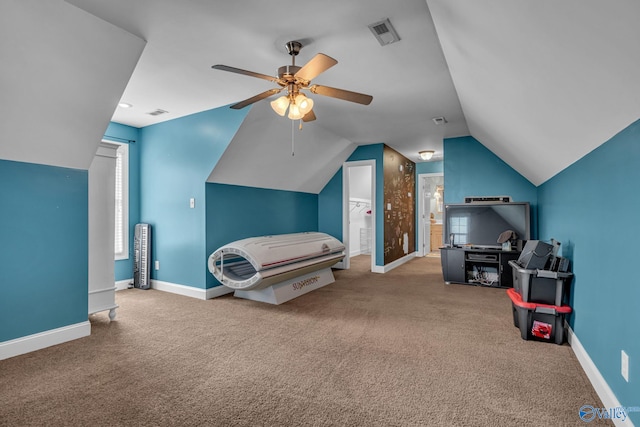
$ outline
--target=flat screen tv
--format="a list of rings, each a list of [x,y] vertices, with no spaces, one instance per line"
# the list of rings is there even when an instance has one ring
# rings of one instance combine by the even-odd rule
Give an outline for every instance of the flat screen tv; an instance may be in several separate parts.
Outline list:
[[[467,246],[491,249],[499,249],[503,246],[497,241],[501,233],[510,230],[515,231],[517,240],[530,240],[530,207],[528,202],[506,202],[486,203],[451,204],[445,205],[445,244],[452,246]]]

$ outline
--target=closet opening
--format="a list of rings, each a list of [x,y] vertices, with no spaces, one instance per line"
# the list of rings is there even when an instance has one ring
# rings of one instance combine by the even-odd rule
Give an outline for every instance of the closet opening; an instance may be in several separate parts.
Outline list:
[[[352,261],[361,265],[365,263],[370,266],[368,270],[373,271],[375,266],[375,244],[376,240],[375,219],[375,160],[347,162],[343,165],[343,242],[346,248],[347,254],[343,263],[344,268],[349,269]]]

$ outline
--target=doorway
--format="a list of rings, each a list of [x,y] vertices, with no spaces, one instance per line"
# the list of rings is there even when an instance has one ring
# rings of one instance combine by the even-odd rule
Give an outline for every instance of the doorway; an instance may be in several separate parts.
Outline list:
[[[376,240],[375,203],[375,160],[347,162],[343,164],[343,242],[346,248],[346,256],[342,263],[342,267],[346,269],[350,268],[350,258],[358,256],[358,262],[362,263],[365,257],[369,258],[368,263],[372,272],[375,268],[375,258],[376,254],[375,245]]]
[[[439,256],[439,248],[443,243],[442,233],[443,231],[444,207],[444,175],[441,173],[430,173],[426,174],[419,174],[419,216],[419,256]]]

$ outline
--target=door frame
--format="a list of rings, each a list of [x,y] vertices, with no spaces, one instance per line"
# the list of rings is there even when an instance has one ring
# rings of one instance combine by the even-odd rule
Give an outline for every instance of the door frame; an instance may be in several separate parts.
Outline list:
[[[343,204],[342,220],[343,226],[343,232],[342,239],[345,246],[345,257],[343,261],[335,266],[345,269],[350,269],[349,255],[350,253],[350,229],[349,225],[350,221],[350,214],[349,203],[350,197],[349,174],[349,167],[370,166],[371,172],[371,221],[372,225],[371,234],[371,271],[375,271],[376,255],[376,162],[374,158],[370,160],[354,161],[344,162],[342,167],[343,173]]]
[[[419,193],[418,200],[419,224],[418,243],[419,250],[418,251],[418,256],[425,256],[428,254],[425,250],[426,245],[425,238],[425,229],[428,225],[430,231],[430,223],[424,212],[424,208],[426,201],[424,195],[424,178],[440,176],[444,177],[444,173],[439,172],[437,173],[428,173],[418,174],[418,183],[419,181],[418,189]]]

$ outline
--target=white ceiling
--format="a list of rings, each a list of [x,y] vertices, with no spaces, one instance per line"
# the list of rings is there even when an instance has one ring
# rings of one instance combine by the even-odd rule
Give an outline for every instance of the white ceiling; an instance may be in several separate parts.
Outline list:
[[[427,0],[440,38],[471,134],[534,184],[539,185],[607,140],[640,117],[640,85],[637,80],[640,67],[640,25],[636,22],[640,16],[640,2],[636,0],[561,0],[482,0]]]
[[[117,27],[61,1],[1,1],[0,6],[0,133],[0,159],[81,169],[88,169],[119,99],[145,45],[144,41]]]
[[[303,133],[314,126],[355,144],[386,143],[414,161],[418,150],[434,149],[442,156],[442,137],[472,135],[536,185],[542,183],[640,117],[640,85],[636,84],[640,60],[638,53],[640,4],[637,0],[514,0],[404,0],[400,2],[377,0],[282,1],[240,0],[231,2],[203,0],[67,0],[73,4],[148,41],[121,100],[135,107],[115,110],[113,121],[139,127],[234,103],[273,87],[268,81],[211,69],[211,65],[223,64],[271,75],[291,61],[283,46],[288,40],[302,40],[305,46],[296,61],[299,66],[321,51],[340,62],[315,79],[315,83],[371,94],[374,99],[369,107],[315,95],[317,121],[306,124]],[[402,41],[382,48],[366,25],[389,17]],[[247,142],[268,139],[250,121],[261,114],[249,114],[244,124],[256,132],[243,131]],[[449,123],[437,126],[430,119],[443,115]],[[146,114],[159,108],[170,112],[156,117]],[[273,120],[287,120],[273,114]]]
[[[373,95],[373,102],[367,106],[315,95],[316,122],[305,124],[305,128],[322,126],[330,132],[357,144],[386,143],[417,161],[417,151],[424,149],[442,150],[442,137],[468,135],[468,130],[425,0],[403,0],[401,4],[384,0],[329,1],[319,2],[274,0],[267,2],[260,0],[222,1],[196,0],[67,0],[72,3],[146,40],[147,45],[121,100],[133,104],[134,108],[115,110],[113,121],[140,127],[237,102],[276,86],[264,80],[211,69],[213,64],[223,64],[274,76],[278,67],[292,63],[283,45],[289,40],[302,40],[305,45],[295,62],[300,66],[320,52],[335,58],[339,63],[315,79],[315,83]],[[381,47],[367,26],[388,16],[402,40],[397,43]],[[444,115],[449,122],[445,128],[435,125],[430,119]],[[156,117],[146,114],[159,108],[170,112]],[[273,120],[289,120],[273,114]]]
[[[298,122],[294,122],[293,139],[292,138],[292,121],[276,116],[268,103],[262,102],[253,106],[243,123],[207,180],[209,182],[302,192],[318,194],[357,146],[346,139],[334,134],[324,127],[303,123],[303,131],[298,131]],[[257,140],[255,135],[261,135]]]

